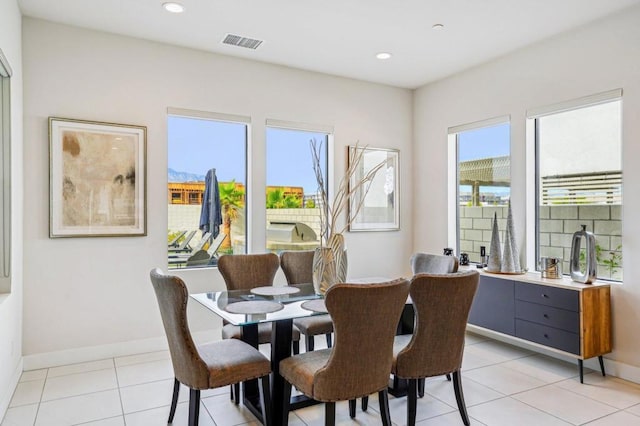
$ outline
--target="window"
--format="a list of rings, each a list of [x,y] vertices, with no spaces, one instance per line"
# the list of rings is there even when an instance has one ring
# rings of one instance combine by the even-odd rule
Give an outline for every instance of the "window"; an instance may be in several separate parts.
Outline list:
[[[450,181],[450,199],[456,204],[450,205],[449,244],[455,248],[456,254],[467,253],[471,262],[480,262],[481,247],[485,247],[488,255],[491,238],[492,221],[495,213],[497,215],[499,228],[504,231],[510,197],[510,130],[509,117],[500,117],[472,124],[459,126],[449,129],[450,168],[455,175]]]
[[[536,183],[535,246],[536,260],[543,256],[563,258],[563,270],[568,274],[572,235],[583,225],[596,236],[596,255],[598,262],[598,278],[622,281],[622,186],[621,91],[618,90],[529,112],[529,118],[535,133]]]
[[[173,241],[176,236],[186,231],[169,250],[169,268],[181,267],[214,266],[220,253],[246,253],[246,161],[248,126],[249,118],[219,114],[170,109],[168,120],[168,241]],[[179,246],[189,238],[185,247],[177,251],[175,246]]]
[[[10,78],[12,73],[8,63],[1,49],[0,52],[0,174],[2,181],[2,185],[0,185],[0,293],[10,292],[11,284],[10,280],[11,246],[11,164],[10,99]]]
[[[321,160],[324,165],[323,172],[325,185],[327,181],[327,155],[331,130],[298,125],[270,120],[267,124],[266,137],[266,172],[267,176],[266,201],[266,249],[277,253],[284,250],[308,250],[319,246],[320,230],[320,207],[317,196],[318,183],[314,174],[310,141],[315,140],[317,144],[321,144]]]

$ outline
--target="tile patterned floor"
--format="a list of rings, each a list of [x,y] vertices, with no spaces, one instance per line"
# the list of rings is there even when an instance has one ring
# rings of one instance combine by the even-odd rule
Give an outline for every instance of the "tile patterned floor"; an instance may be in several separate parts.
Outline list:
[[[640,385],[590,372],[585,375],[585,384],[579,384],[577,366],[476,335],[468,334],[463,366],[463,385],[469,414],[473,425],[501,426],[580,425],[604,426],[613,425],[640,425]],[[144,354],[26,372],[22,376],[1,426],[61,426],[72,425],[115,426],[153,426],[166,424],[173,383],[171,363],[167,351]],[[418,402],[417,422],[421,426],[463,425],[457,410],[452,386],[443,376],[427,380],[425,397]],[[256,419],[245,408],[230,403],[228,387],[202,393],[200,425],[215,426],[258,425]],[[347,404],[340,402],[336,408],[338,425],[380,425],[377,397],[372,396],[367,413],[358,410],[355,422],[349,418]],[[290,426],[319,426],[324,424],[323,405],[318,405],[295,411],[290,416]],[[389,397],[393,424],[405,425],[406,399]],[[186,425],[188,391],[183,387],[174,422],[176,426]],[[317,345],[321,347],[325,339],[318,339]]]

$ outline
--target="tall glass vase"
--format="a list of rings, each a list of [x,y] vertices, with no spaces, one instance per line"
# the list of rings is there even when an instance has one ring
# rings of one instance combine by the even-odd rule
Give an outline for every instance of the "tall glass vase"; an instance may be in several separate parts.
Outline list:
[[[319,295],[324,295],[328,288],[334,284],[341,282],[345,282],[347,273],[347,255],[344,243],[344,238],[342,234],[335,234],[330,237],[327,246],[315,248],[312,276],[315,293]]]

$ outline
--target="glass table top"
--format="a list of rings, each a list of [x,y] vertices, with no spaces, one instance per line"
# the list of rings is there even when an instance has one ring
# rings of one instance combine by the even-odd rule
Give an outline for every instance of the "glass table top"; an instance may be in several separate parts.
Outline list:
[[[242,325],[306,317],[314,315],[325,315],[325,313],[314,310],[306,309],[301,306],[305,301],[322,299],[322,297],[315,294],[312,283],[281,287],[283,292],[277,291],[278,286],[273,286],[274,291],[263,291],[239,290],[212,292],[192,294],[192,298],[230,323],[236,325]],[[274,303],[282,305],[282,309],[275,309]],[[292,291],[293,287],[300,291]]]

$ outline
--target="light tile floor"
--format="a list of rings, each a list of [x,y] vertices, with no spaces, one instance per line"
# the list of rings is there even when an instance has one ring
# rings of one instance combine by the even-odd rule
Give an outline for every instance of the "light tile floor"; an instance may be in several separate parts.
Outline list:
[[[465,398],[472,424],[494,426],[584,425],[602,426],[615,425],[640,425],[640,385],[586,370],[584,385],[579,383],[576,363],[565,362],[468,333],[462,373]],[[172,391],[173,379],[171,363],[167,352],[150,353],[25,372],[22,376],[1,426],[55,426],[59,425],[128,426],[146,426],[165,425]],[[461,425],[452,385],[443,376],[427,380],[425,397],[418,401],[417,423],[422,426]],[[202,392],[200,425],[217,426],[259,425],[252,414],[241,406],[234,405],[229,398],[229,388]],[[381,425],[377,398],[372,396],[367,413],[358,409],[356,421],[349,419],[347,403],[338,403],[336,411],[338,425]],[[290,413],[290,426],[319,426],[324,424],[324,412],[322,404]],[[390,397],[391,415],[394,425],[405,425],[406,399]],[[188,391],[183,387],[174,422],[176,426],[186,425]],[[318,338],[317,346],[321,347],[325,339]]]

